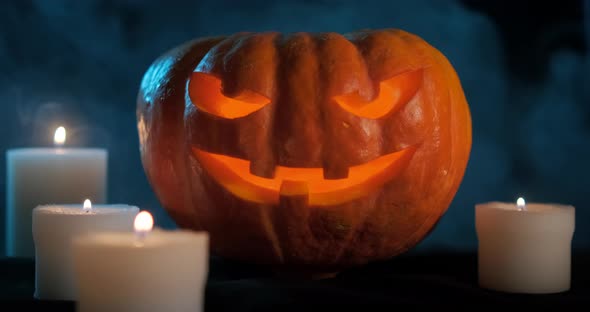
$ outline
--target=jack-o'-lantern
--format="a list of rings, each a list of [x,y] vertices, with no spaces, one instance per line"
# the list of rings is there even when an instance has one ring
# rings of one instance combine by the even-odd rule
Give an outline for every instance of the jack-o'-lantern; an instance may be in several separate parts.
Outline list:
[[[162,205],[181,228],[209,231],[212,253],[228,258],[268,265],[280,270],[303,272],[330,272],[390,258],[410,249],[428,234],[448,208],[462,180],[471,149],[471,116],[458,76],[444,55],[419,37],[400,30],[376,30],[341,35],[334,33],[240,33],[226,37],[204,38],[189,42],[164,54],[150,66],[141,83],[137,111],[142,161],[149,181]]]

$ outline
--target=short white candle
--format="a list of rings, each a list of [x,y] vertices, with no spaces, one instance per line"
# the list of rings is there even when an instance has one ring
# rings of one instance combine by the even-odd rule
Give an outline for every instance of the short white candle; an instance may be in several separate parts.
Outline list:
[[[493,290],[514,293],[542,294],[563,292],[570,289],[571,273],[571,246],[575,225],[575,208],[567,205],[551,204],[525,203],[523,199],[519,199],[516,205],[512,203],[493,202],[476,205],[476,230],[479,243],[478,250],[478,273],[479,283],[481,287]]]
[[[72,238],[98,231],[122,231],[133,232],[133,222],[136,215],[139,211],[138,207],[123,205],[98,205],[92,206],[88,199],[83,205],[61,205],[39,206],[34,209],[32,223],[35,248],[35,298],[53,300],[76,300],[75,292],[73,262],[71,254],[71,242]]]
[[[137,215],[135,225],[136,233],[123,233],[109,232],[95,233],[74,239],[73,248],[76,282],[78,289],[77,311],[125,311],[129,312],[140,311],[144,312],[155,311],[203,311],[204,291],[208,270],[208,253],[209,238],[207,232],[194,232],[187,230],[166,231],[162,230],[150,230],[154,220],[144,211]]]
[[[54,137],[55,148],[30,148],[12,149],[7,151],[6,210],[6,255],[12,257],[34,258],[34,250],[32,232],[32,211],[37,205],[54,204],[72,204],[79,203],[86,198],[91,198],[96,204],[107,203],[107,151],[103,149],[91,148],[63,148],[66,138],[65,128],[61,127],[56,130]]]

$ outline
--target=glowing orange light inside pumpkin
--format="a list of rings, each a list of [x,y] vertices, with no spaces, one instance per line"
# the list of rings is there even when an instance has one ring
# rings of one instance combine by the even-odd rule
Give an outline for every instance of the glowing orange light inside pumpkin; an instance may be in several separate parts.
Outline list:
[[[250,173],[249,161],[224,155],[210,153],[193,147],[193,153],[201,164],[214,179],[232,193],[241,198],[258,203],[277,204],[281,196],[307,195],[309,205],[318,206],[341,204],[366,195],[394,177],[405,168],[416,150],[415,145],[397,152],[387,154],[367,163],[349,168],[348,178],[329,180],[324,179],[322,168],[296,168],[277,166],[275,170],[275,178],[271,179],[260,177]]]
[[[384,81],[380,82],[380,87],[378,96],[371,101],[365,102],[357,92],[350,94],[334,97],[334,99],[342,108],[351,113],[365,118],[376,119],[397,111],[411,99],[418,90],[422,83],[423,77],[423,69],[407,72]]]
[[[222,93],[222,85],[220,79],[208,74],[198,72],[194,72],[189,82],[189,96],[192,102],[200,109],[208,113],[221,117],[229,119],[233,119],[246,116],[262,108],[266,105],[270,103],[270,99],[249,90],[244,90],[237,96],[233,98],[227,97]]]

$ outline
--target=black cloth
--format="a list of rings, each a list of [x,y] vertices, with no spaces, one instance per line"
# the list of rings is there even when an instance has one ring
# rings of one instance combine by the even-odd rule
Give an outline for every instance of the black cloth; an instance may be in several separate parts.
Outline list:
[[[330,311],[329,307],[351,307],[359,311],[383,310],[384,306],[394,307],[408,304],[417,305],[461,305],[475,303],[480,307],[500,304],[508,306],[535,305],[542,307],[552,306],[562,309],[572,306],[590,308],[590,253],[576,252],[572,258],[572,285],[570,291],[558,294],[534,295],[501,293],[480,288],[477,283],[477,254],[407,254],[385,262],[380,262],[343,272],[331,279],[317,280],[303,280],[279,278],[262,268],[212,257],[205,297],[205,311],[305,311],[314,308]],[[0,298],[7,304],[17,304],[35,311],[75,311],[75,302],[34,300],[32,296],[34,289],[34,262],[29,260],[5,258],[0,261]]]

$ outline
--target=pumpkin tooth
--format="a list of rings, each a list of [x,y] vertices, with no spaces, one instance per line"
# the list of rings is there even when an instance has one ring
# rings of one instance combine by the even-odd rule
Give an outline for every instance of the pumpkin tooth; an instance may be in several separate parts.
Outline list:
[[[280,195],[288,197],[297,196],[308,196],[309,192],[308,181],[292,180],[287,180],[287,179],[282,181],[280,188]]]
[[[268,161],[269,162],[257,161],[254,160],[249,162],[249,172],[254,175],[261,177],[270,179],[274,179],[275,177],[275,166],[272,162]]]
[[[327,180],[344,179],[348,178],[349,174],[349,168],[350,167],[346,166],[325,165],[323,168],[323,177]]]

